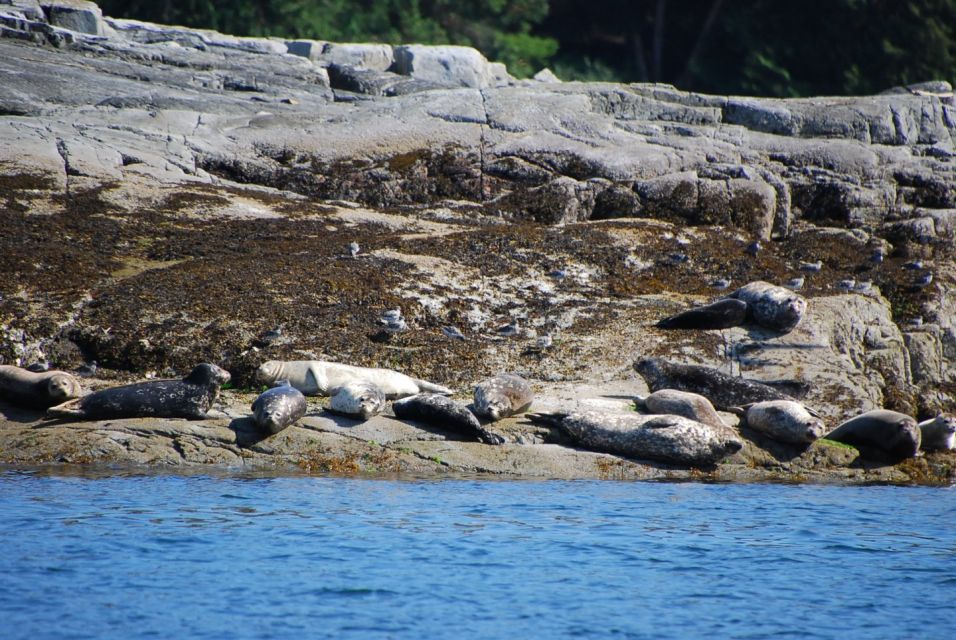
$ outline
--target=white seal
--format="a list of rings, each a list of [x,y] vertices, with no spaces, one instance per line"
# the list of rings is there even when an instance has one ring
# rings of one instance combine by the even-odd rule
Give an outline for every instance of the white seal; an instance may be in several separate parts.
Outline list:
[[[329,396],[334,390],[351,382],[365,382],[377,385],[389,399],[405,397],[423,392],[429,392],[450,395],[453,391],[442,386],[408,376],[399,372],[387,369],[360,367],[325,361],[266,361],[258,368],[256,377],[259,382],[270,385],[281,379],[288,379],[292,385],[306,395]]]

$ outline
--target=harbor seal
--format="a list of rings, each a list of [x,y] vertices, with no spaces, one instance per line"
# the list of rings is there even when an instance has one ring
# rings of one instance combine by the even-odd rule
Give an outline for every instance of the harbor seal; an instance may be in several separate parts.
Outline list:
[[[920,448],[925,451],[950,450],[956,449],[956,415],[941,413],[934,418],[918,423],[921,434],[921,443]]]
[[[203,419],[217,398],[220,386],[230,380],[230,374],[216,365],[204,363],[197,365],[186,378],[175,380],[154,380],[101,390],[50,408],[47,412],[49,417],[82,419],[86,420],[152,417]]]
[[[660,320],[656,324],[657,328],[672,329],[723,329],[738,326],[744,323],[747,316],[748,305],[745,301],[729,298],[725,298],[710,304],[692,309]]]
[[[384,409],[386,402],[386,394],[379,386],[364,380],[354,379],[347,382],[331,391],[331,399],[327,408],[331,412],[365,420],[380,413]]]
[[[844,422],[826,435],[827,439],[845,443],[856,447],[864,457],[874,457],[896,462],[913,457],[918,453],[921,443],[920,430],[915,419],[902,413],[881,409],[869,411]]]
[[[10,365],[0,365],[0,397],[15,405],[43,409],[60,404],[81,395],[82,389],[75,377],[68,373],[54,370],[36,372]]]
[[[677,415],[645,415],[634,413],[616,413],[591,410],[566,414],[532,414],[532,421],[558,426],[577,443],[587,449],[626,456],[630,458],[653,460],[676,465],[711,466],[740,450],[743,445],[742,441],[708,425]]]
[[[783,400],[775,400],[750,404],[739,408],[744,425],[767,436],[776,441],[793,444],[804,445],[813,442],[825,434],[825,426],[822,420],[812,415],[800,402]]]
[[[532,403],[534,395],[529,383],[523,378],[514,374],[502,373],[477,384],[474,390],[474,405],[476,414],[494,421],[526,411]]]
[[[501,436],[491,432],[484,428],[475,416],[464,404],[457,402],[446,396],[430,393],[424,393],[398,400],[392,403],[392,408],[396,416],[400,418],[420,421],[440,428],[449,430],[476,438],[482,442],[489,444],[503,444],[506,440]]]
[[[389,399],[400,398],[423,392],[430,392],[449,395],[453,392],[445,387],[408,376],[399,372],[387,369],[360,367],[325,361],[273,361],[264,362],[257,370],[256,379],[264,384],[271,384],[280,379],[288,379],[292,385],[306,395],[328,396],[335,389],[353,381],[363,381],[374,384],[382,390]]]
[[[255,423],[274,435],[299,420],[305,415],[307,408],[306,400],[303,394],[292,386],[287,380],[278,380],[274,387],[260,394],[251,405]]]
[[[773,400],[797,400],[793,397],[780,392],[766,384],[728,375],[709,367],[671,363],[659,358],[642,358],[634,363],[633,367],[644,379],[652,392],[664,389],[674,389],[703,395],[716,407],[724,410],[752,403]]]
[[[800,322],[807,309],[807,301],[801,296],[786,288],[773,285],[763,281],[757,281],[749,283],[732,293],[727,297],[747,302],[747,318],[759,325],[783,333],[793,330]]]
[[[674,389],[661,389],[644,398],[639,396],[635,397],[635,404],[646,409],[650,414],[666,414],[682,416],[721,429],[729,426],[722,420],[709,400],[703,396],[698,394]]]

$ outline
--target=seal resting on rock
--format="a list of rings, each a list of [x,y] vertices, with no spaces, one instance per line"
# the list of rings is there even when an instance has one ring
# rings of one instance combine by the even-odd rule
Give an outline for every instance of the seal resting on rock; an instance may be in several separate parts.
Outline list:
[[[230,374],[216,365],[205,363],[196,366],[187,377],[179,380],[154,380],[101,390],[48,409],[47,415],[51,417],[91,420],[148,417],[203,419],[219,395],[219,386],[230,380]]]
[[[375,415],[379,414],[384,409],[386,402],[386,394],[379,386],[364,380],[356,379],[347,382],[331,391],[331,399],[327,409],[332,412],[366,420]]]
[[[296,389],[286,380],[280,380],[271,388],[259,395],[251,405],[255,423],[274,435],[302,418],[306,414],[307,404],[304,395]]]
[[[645,415],[634,413],[618,413],[591,410],[566,414],[535,414],[531,416],[533,422],[555,425],[563,430],[577,443],[587,449],[626,456],[631,458],[652,460],[678,465],[701,466],[711,466],[740,450],[744,444],[738,439],[730,436],[721,430],[685,417],[673,415]]]
[[[280,379],[288,379],[292,385],[306,395],[328,396],[335,389],[353,381],[362,381],[374,384],[380,388],[389,399],[400,398],[424,392],[430,392],[449,395],[453,392],[445,387],[425,381],[413,378],[399,372],[387,369],[360,367],[325,361],[273,361],[264,362],[257,370],[256,378],[259,382],[270,384]]]
[[[81,386],[74,376],[65,372],[53,370],[36,372],[10,365],[0,365],[0,396],[14,405],[44,409],[80,396],[82,392]]]
[[[725,428],[729,426],[722,420],[709,400],[703,396],[698,394],[674,389],[661,389],[644,398],[639,396],[635,397],[635,403],[639,408],[644,407],[650,414],[668,414],[682,416],[718,428]]]
[[[695,308],[663,319],[656,323],[657,327],[667,329],[723,329],[742,325],[747,317],[748,304],[742,300],[726,298],[707,305]]]
[[[884,458],[892,462],[897,462],[913,457],[918,453],[921,443],[920,430],[915,419],[904,414],[893,411],[880,409],[869,411],[844,422],[827,434],[825,438],[854,446],[866,457]]]
[[[742,424],[769,437],[776,441],[793,444],[803,445],[811,443],[825,435],[825,428],[823,421],[813,415],[799,402],[783,400],[774,400],[750,404],[739,408],[739,413],[743,420]]]
[[[702,395],[717,407],[724,410],[752,403],[773,400],[796,400],[766,384],[728,375],[709,367],[671,363],[659,358],[642,358],[634,363],[633,367],[644,379],[652,391],[664,389],[675,389]]]
[[[728,297],[746,302],[748,319],[761,326],[783,333],[793,330],[800,322],[807,308],[807,303],[805,299],[792,291],[763,281],[754,281],[731,293]]]
[[[398,400],[391,405],[396,417],[419,421],[469,436],[474,437],[487,444],[502,444],[506,441],[502,436],[493,433],[484,428],[472,412],[463,404],[443,395],[428,393],[424,393]]]
[[[478,383],[474,390],[474,406],[476,414],[494,421],[526,411],[530,406],[533,400],[534,394],[527,380],[517,375],[508,373],[502,373]]]
[[[956,415],[942,413],[930,420],[923,421],[918,424],[921,434],[921,443],[920,448],[925,451],[950,450],[956,449]]]

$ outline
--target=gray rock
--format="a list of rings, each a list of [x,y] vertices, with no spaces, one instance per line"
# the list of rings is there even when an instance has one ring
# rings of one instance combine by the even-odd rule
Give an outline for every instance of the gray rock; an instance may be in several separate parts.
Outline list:
[[[333,43],[327,43],[320,58],[331,64],[355,67],[379,71],[388,71],[394,62],[393,51],[391,45],[381,44]]]
[[[43,9],[50,24],[58,27],[92,35],[105,35],[102,11],[94,2],[83,0],[41,0],[40,5]]]
[[[451,46],[402,45],[394,48],[394,71],[404,75],[410,75],[418,79],[449,87],[463,87],[485,89],[494,84],[494,75],[487,61],[481,53],[471,47]]]

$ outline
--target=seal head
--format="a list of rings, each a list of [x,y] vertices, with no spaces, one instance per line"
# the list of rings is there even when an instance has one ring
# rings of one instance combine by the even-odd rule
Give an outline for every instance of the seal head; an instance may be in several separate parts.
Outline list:
[[[534,394],[527,380],[514,374],[503,373],[482,381],[476,385],[474,392],[474,408],[477,415],[496,421],[526,411],[530,406],[533,400]]]
[[[762,433],[776,441],[800,445],[805,445],[813,442],[825,434],[826,429],[822,420],[814,416],[801,404],[794,401],[776,400],[756,403],[744,407],[744,421],[749,428]]]
[[[386,396],[384,392],[378,385],[363,380],[354,380],[332,390],[330,402],[328,408],[331,412],[367,420],[384,409],[386,402]]]
[[[259,395],[252,404],[253,417],[257,425],[273,434],[277,433],[299,420],[305,415],[307,408],[306,400],[303,394],[292,386],[287,380],[279,380],[275,386]]]
[[[918,424],[921,434],[921,450],[928,451],[951,450],[956,449],[956,415],[941,413],[934,418]]]
[[[0,397],[16,405],[43,409],[60,404],[70,399],[80,397],[82,390],[80,384],[74,376],[68,373],[56,370],[36,372],[10,365],[0,365]]]

